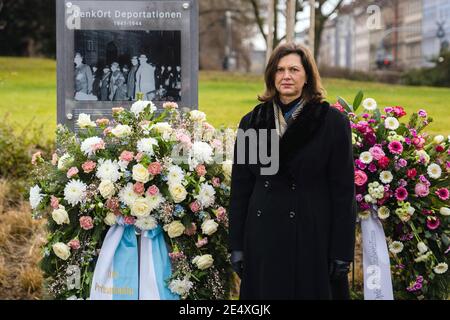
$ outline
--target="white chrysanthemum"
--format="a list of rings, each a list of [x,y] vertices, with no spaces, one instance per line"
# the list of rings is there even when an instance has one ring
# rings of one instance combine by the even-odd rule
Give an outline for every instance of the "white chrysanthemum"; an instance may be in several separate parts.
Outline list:
[[[371,153],[367,151],[366,152],[362,152],[360,155],[359,160],[365,164],[369,164],[373,161],[373,157]]]
[[[118,181],[121,177],[120,168],[119,164],[115,161],[101,159],[98,161],[98,165],[99,164],[97,169],[96,176],[101,180],[108,180],[114,183]]]
[[[393,178],[393,176],[391,172],[389,171],[382,171],[380,174],[380,181],[385,184],[388,184],[392,182]]]
[[[448,270],[448,266],[447,264],[443,262],[444,263],[440,263],[436,265],[433,269],[436,274],[443,274],[447,272]]]
[[[433,142],[435,144],[441,144],[445,139],[446,138],[442,135],[438,135],[434,137]]]
[[[153,146],[157,146],[158,144],[157,140],[153,138],[145,138],[138,141],[137,146],[138,151],[147,154],[148,156],[152,156],[154,155],[154,151]]]
[[[179,295],[182,297],[186,297],[191,289],[193,288],[193,283],[186,278],[182,280],[178,279],[175,279],[170,282],[168,287],[171,292]]]
[[[423,254],[428,251],[428,248],[424,242],[420,242],[417,244],[417,248],[420,254]]]
[[[394,117],[387,117],[385,120],[385,128],[389,129],[390,130],[394,130],[398,129],[399,125],[399,121]]]
[[[30,205],[32,209],[36,209],[39,205],[42,200],[43,196],[41,193],[41,188],[37,185],[33,186],[35,187],[30,188],[30,195],[29,199]]]
[[[213,151],[213,150],[210,145],[205,142],[197,141],[192,146],[191,153],[192,157],[196,163],[196,165],[203,163],[210,163],[214,160],[212,159]]]
[[[441,177],[442,171],[441,167],[437,164],[433,163],[434,164],[429,165],[427,169],[427,172],[430,177],[434,179],[438,179]]]
[[[111,132],[115,137],[122,138],[129,136],[132,132],[132,128],[131,127],[127,125],[122,125],[120,124],[111,130]]]
[[[69,169],[74,160],[74,159],[70,154],[66,153],[58,160],[57,169],[63,171]]]
[[[120,190],[119,194],[119,198],[121,202],[128,206],[131,206],[139,197],[139,195],[134,192],[133,185],[132,183],[128,183],[124,188]]]
[[[132,106],[130,110],[137,118],[141,112],[142,113],[145,109],[148,105],[151,113],[154,113],[157,109],[153,102],[149,101],[136,101]]]
[[[383,220],[387,219],[390,215],[390,209],[387,207],[385,206],[383,206],[379,208],[377,212],[378,213],[378,217],[382,220]]]
[[[155,218],[151,216],[146,216],[148,217],[139,218],[136,220],[135,225],[138,228],[144,231],[148,230],[152,230],[156,228],[158,224],[156,219]]]
[[[103,144],[104,144],[104,141],[99,137],[91,137],[86,139],[81,143],[81,147],[80,148],[83,153],[88,156],[90,156],[94,154],[97,149],[96,146]]]
[[[198,195],[194,196],[201,204],[203,208],[206,208],[214,204],[215,198],[215,191],[213,187],[207,183],[202,183],[200,186],[200,190]]]
[[[169,185],[176,184],[181,184],[185,176],[183,171],[182,168],[176,165],[175,165],[168,167],[168,175],[167,173],[168,183]]]
[[[83,128],[96,127],[96,123],[92,121],[91,120],[90,115],[89,115],[82,113],[78,116],[77,125],[81,128]]]
[[[403,243],[399,241],[393,241],[389,246],[389,251],[394,254],[397,254],[403,251],[404,247]]]
[[[371,98],[368,98],[364,100],[362,104],[365,109],[369,111],[375,111],[373,110],[377,109],[377,104],[375,100]]]
[[[83,201],[85,197],[87,188],[86,184],[79,180],[71,180],[66,186],[64,190],[64,198],[67,202],[73,206],[74,206]]]
[[[151,211],[158,209],[160,205],[164,202],[164,199],[161,194],[157,193],[159,194],[148,196],[147,196],[149,207],[150,205]]]
[[[163,140],[167,141],[170,140],[173,129],[169,123],[165,122],[161,122],[154,124],[151,128],[151,130],[153,130],[158,133],[162,136]]]
[[[206,120],[206,114],[203,112],[196,110],[192,110],[189,114],[192,121],[202,122]]]
[[[444,216],[450,216],[450,208],[445,207],[441,207],[440,210],[440,214]]]

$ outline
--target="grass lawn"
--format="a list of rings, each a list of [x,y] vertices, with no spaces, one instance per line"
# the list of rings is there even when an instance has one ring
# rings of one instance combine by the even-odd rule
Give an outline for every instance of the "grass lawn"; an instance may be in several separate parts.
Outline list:
[[[44,125],[46,134],[51,137],[56,126],[56,65],[55,60],[0,57],[0,121],[12,121],[19,128],[25,128],[31,124]],[[364,90],[366,97],[371,97],[378,101],[379,106],[398,105],[404,106],[408,113],[422,109],[426,109],[435,120],[426,130],[431,133],[449,134],[450,114],[449,102],[450,98],[450,88],[412,87],[377,83],[350,81],[339,79],[324,79],[324,85],[328,93],[329,102],[335,102],[337,96],[342,96],[351,103],[355,95],[360,89]],[[236,74],[217,72],[201,72],[199,87],[199,109],[207,113],[209,121],[216,126],[224,125],[236,127],[241,117],[257,104],[256,95],[262,92],[264,87],[262,76]]]

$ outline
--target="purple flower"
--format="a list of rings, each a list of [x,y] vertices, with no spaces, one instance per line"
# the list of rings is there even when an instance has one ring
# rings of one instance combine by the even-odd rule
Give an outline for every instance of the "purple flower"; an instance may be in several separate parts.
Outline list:
[[[376,135],[372,132],[365,134],[365,139],[364,139],[367,145],[372,146],[376,143]]]
[[[410,138],[406,137],[405,139],[405,143],[408,145],[411,145],[412,142]]]
[[[393,112],[394,109],[391,107],[387,107],[384,109],[385,113],[389,113]]]
[[[407,161],[404,159],[400,159],[398,162],[399,166],[402,167],[406,167],[407,165]]]
[[[363,113],[365,114],[362,114],[362,117],[366,119],[370,117],[371,116],[367,113]]]
[[[367,164],[365,164],[358,159],[356,159],[355,162],[356,166],[360,169],[363,170],[365,170],[367,166],[365,165]]]
[[[398,181],[398,185],[402,187],[406,187],[407,185],[407,181],[403,179],[401,179]]]
[[[424,175],[420,175],[419,178],[420,181],[428,187],[432,184],[428,181],[428,180]]]
[[[361,202],[363,199],[363,195],[361,194],[357,194],[356,197],[357,202]]]
[[[427,116],[427,112],[425,110],[421,109],[418,111],[418,115],[423,118],[426,118]]]
[[[370,163],[368,170],[373,173],[377,171],[377,169],[376,165],[372,162],[373,163]]]

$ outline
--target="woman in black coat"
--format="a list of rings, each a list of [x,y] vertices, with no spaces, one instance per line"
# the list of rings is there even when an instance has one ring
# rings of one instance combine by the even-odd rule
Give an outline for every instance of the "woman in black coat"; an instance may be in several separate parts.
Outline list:
[[[347,274],[354,255],[356,212],[351,128],[348,118],[325,102],[320,77],[313,57],[306,48],[293,44],[286,44],[278,47],[273,53],[268,63],[265,74],[266,92],[258,98],[262,102],[241,119],[237,140],[232,174],[230,212],[230,245],[233,267],[241,278],[240,299],[349,299]],[[260,153],[270,155],[261,158]]]

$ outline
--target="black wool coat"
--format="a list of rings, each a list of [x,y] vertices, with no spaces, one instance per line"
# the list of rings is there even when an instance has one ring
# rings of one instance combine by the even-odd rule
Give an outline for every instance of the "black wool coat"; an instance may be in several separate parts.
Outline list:
[[[306,104],[296,119],[292,122],[279,142],[280,167],[276,175],[261,175],[262,162],[241,164],[236,162],[236,147],[232,173],[230,209],[230,250],[244,251],[244,268],[241,285],[240,299],[330,299],[329,263],[334,260],[353,261],[355,236],[356,208],[351,127],[348,118],[326,102]],[[267,102],[257,106],[240,120],[240,129],[276,129],[272,102]],[[251,146],[247,142],[245,150],[247,154]],[[270,139],[267,139],[268,149],[270,151]]]

